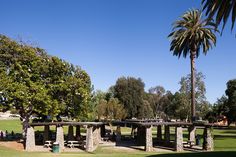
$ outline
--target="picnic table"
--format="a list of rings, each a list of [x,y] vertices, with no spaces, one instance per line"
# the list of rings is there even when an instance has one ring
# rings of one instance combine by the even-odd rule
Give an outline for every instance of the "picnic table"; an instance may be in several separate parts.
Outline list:
[[[68,141],[67,144],[68,147],[73,148],[80,145],[79,141]]]

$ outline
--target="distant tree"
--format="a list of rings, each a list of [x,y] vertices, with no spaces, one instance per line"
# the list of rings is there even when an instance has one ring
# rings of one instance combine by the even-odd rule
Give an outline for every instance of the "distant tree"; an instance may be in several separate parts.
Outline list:
[[[196,112],[196,115],[199,117],[205,117],[205,114],[208,113],[209,107],[209,102],[207,102],[205,94],[206,94],[206,90],[204,81],[205,77],[201,72],[196,72],[195,79],[194,77],[195,83],[194,89],[195,93]],[[190,107],[187,106],[191,106],[191,76],[190,74],[185,77],[182,77],[180,82],[180,87],[179,91],[181,95],[181,99],[182,103],[180,103],[184,109],[185,113],[184,115],[188,114],[186,118],[189,117],[191,117],[190,113]],[[182,107],[178,108],[181,109],[181,108]]]
[[[212,122],[217,122],[218,119],[225,116],[228,117],[229,114],[228,99],[224,94],[222,97],[217,99],[217,100],[213,105],[211,109],[206,115],[206,120],[207,118],[209,122],[214,123]]]
[[[175,118],[183,120],[188,120],[191,115],[190,108],[191,107],[190,104],[189,97],[184,93],[176,92],[173,97],[172,102],[172,103],[175,108],[175,111],[174,109],[173,113],[175,116]]]
[[[227,116],[229,123],[235,122],[236,120],[236,79],[233,80],[229,80],[227,83],[227,88],[225,92],[228,97],[228,109],[229,107],[228,118]]]
[[[195,58],[199,57],[200,51],[202,48],[204,54],[206,54],[209,49],[214,44],[215,46],[216,42],[216,37],[214,33],[212,32],[216,30],[215,25],[212,20],[208,18],[203,20],[201,11],[197,10],[190,10],[183,14],[181,19],[176,21],[173,25],[173,30],[174,31],[169,34],[169,38],[171,39],[171,46],[170,51],[173,51],[173,55],[180,57],[182,54],[185,59],[188,55],[190,55],[191,65],[191,106],[192,120],[194,120],[196,116],[195,107],[195,90],[194,92],[195,86]]]
[[[158,117],[160,117],[160,113],[163,112],[164,112],[163,109],[162,105],[161,107],[161,102],[160,102],[162,97],[164,96],[165,92],[165,91],[164,87],[160,86],[155,86],[157,87],[153,87],[148,90],[150,92],[146,93],[146,98],[145,98],[149,103],[153,111],[154,116],[153,114],[153,116]]]
[[[98,117],[99,120],[103,118],[107,120],[121,120],[125,118],[126,116],[126,110],[125,110],[123,105],[118,102],[120,101],[116,98],[110,98],[108,101],[104,99],[102,99],[100,100],[98,106],[97,104],[96,109]]]
[[[223,30],[227,22],[229,17],[231,16],[231,31],[234,27],[236,16],[236,0],[202,0],[203,8],[206,12],[206,16],[207,14],[209,18],[215,17],[216,24],[217,26],[220,25],[221,22],[223,22],[223,25],[222,30]]]
[[[96,104],[96,110],[95,108],[96,112],[95,114],[97,115],[98,120],[101,120],[103,118],[107,119],[107,101],[104,99],[100,99],[98,102],[98,104]]]
[[[138,79],[131,77],[122,77],[117,80],[115,85],[114,86],[114,96],[119,99],[119,100],[123,105],[124,103],[124,108],[126,109],[127,113],[127,117],[130,118],[136,117],[137,118],[145,118],[143,113],[144,112],[143,107],[144,103],[143,99],[144,95],[144,84],[140,78]]]

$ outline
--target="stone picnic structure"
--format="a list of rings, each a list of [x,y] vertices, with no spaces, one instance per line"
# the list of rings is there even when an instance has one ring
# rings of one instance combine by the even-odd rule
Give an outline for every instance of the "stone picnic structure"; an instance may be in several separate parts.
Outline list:
[[[56,127],[56,130],[54,140],[59,144],[59,148],[60,152],[65,151],[65,147],[81,146],[80,148],[88,152],[92,152],[104,141],[108,141],[112,137],[117,146],[121,145],[125,141],[123,137],[128,135],[122,135],[121,131],[122,127],[128,127],[132,129],[129,139],[134,140],[134,145],[139,146],[143,146],[145,151],[149,152],[154,150],[155,147],[161,146],[165,148],[170,148],[175,151],[179,152],[183,151],[188,148],[193,149],[197,148],[195,141],[195,133],[197,129],[203,129],[203,138],[202,147],[198,146],[198,149],[202,151],[214,151],[214,143],[212,135],[212,128],[216,125],[208,123],[197,123],[175,122],[160,122],[156,120],[128,120],[124,121],[113,121],[109,123],[107,122],[54,122],[34,123],[30,123],[27,132],[25,147],[25,151],[36,151],[36,140],[35,128],[39,126],[44,127],[43,134],[43,142],[51,140],[50,133],[50,127]],[[117,129],[112,133],[114,134],[107,133],[106,127],[110,124]],[[184,142],[183,130],[188,130],[188,140]],[[84,128],[86,132],[85,137],[81,136],[80,128]],[[67,137],[65,135],[63,127],[67,126],[68,128]],[[153,129],[155,126],[157,129],[156,136],[154,139],[153,133]]]

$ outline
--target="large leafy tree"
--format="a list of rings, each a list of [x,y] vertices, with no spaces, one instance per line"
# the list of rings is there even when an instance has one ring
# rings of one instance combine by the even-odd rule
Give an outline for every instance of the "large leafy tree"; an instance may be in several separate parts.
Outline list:
[[[87,118],[90,111],[89,103],[90,99],[91,83],[90,79],[87,73],[79,68],[72,65],[56,57],[52,57],[46,54],[46,52],[42,49],[25,44],[17,42],[3,35],[0,35],[0,83],[1,81],[0,90],[1,94],[0,99],[0,108],[3,110],[14,109],[18,111],[23,122],[24,135],[25,135],[30,116],[36,114],[43,117],[47,116],[54,117],[61,115],[67,115],[79,120]]]
[[[153,116],[152,110],[149,103],[146,100],[144,103],[144,94],[145,96],[144,88],[144,84],[140,78],[137,79],[132,77],[120,77],[116,82],[116,83],[113,88],[114,96],[114,97],[118,98],[121,103],[124,104],[124,108],[126,109],[127,113],[127,118],[134,118],[132,117],[139,118],[143,118]],[[146,114],[151,114],[149,115]]]
[[[195,108],[195,90],[194,92],[195,86],[195,60],[200,54],[201,49],[205,55],[208,51],[213,45],[217,44],[216,43],[216,37],[214,33],[215,28],[215,24],[213,23],[212,19],[206,18],[208,19],[203,19],[202,12],[198,10],[193,9],[186,12],[182,15],[181,19],[174,22],[173,27],[173,32],[170,33],[168,37],[171,39],[171,44],[170,51],[173,51],[173,55],[180,57],[182,56],[185,58],[190,55],[191,67],[191,107],[192,119],[194,120],[196,115]]]
[[[209,18],[215,17],[216,24],[219,25],[223,22],[223,26],[222,28],[223,30],[229,18],[231,18],[231,23],[232,21],[231,27],[231,31],[234,27],[236,16],[236,0],[202,0],[203,8],[206,12],[206,16],[207,14]]]

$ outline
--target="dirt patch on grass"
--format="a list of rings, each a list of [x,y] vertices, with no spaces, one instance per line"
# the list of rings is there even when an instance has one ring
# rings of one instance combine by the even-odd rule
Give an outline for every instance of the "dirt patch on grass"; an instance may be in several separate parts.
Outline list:
[[[24,149],[23,144],[16,141],[0,141],[0,146],[2,146],[12,149],[20,151],[23,151]]]

